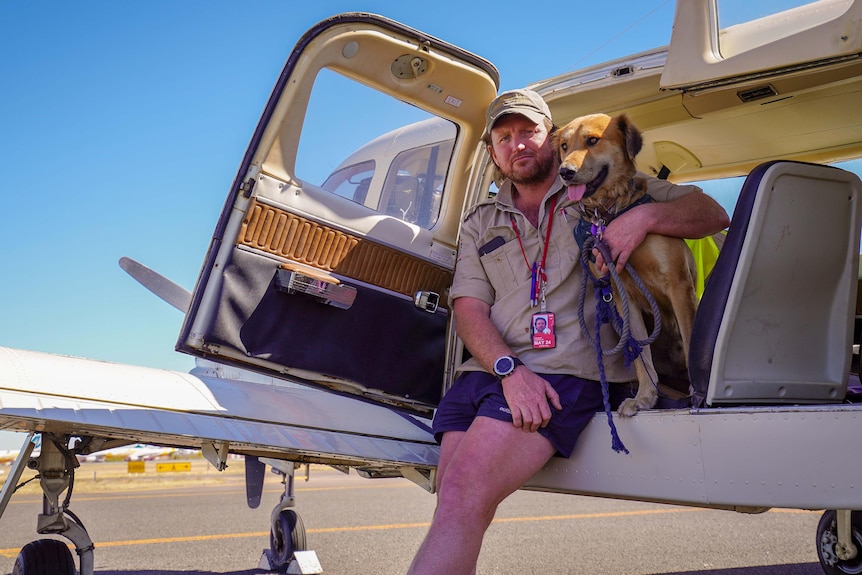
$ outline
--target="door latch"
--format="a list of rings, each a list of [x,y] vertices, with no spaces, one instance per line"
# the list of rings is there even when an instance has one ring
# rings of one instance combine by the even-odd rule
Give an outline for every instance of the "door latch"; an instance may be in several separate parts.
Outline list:
[[[414,305],[420,309],[432,314],[436,312],[439,306],[440,298],[438,293],[427,291],[418,291],[414,296]]]

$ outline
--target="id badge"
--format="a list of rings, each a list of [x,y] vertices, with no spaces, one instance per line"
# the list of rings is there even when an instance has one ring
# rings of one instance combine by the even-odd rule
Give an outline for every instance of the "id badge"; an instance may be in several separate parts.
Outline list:
[[[532,315],[531,326],[532,348],[537,349],[554,348],[556,344],[554,321],[554,314],[550,312],[541,312]]]

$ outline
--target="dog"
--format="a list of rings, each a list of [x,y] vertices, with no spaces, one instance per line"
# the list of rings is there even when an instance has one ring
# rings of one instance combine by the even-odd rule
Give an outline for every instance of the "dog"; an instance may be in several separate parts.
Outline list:
[[[593,223],[598,219],[605,225],[627,208],[644,199],[647,192],[647,181],[637,177],[634,159],[643,146],[642,135],[625,114],[613,117],[603,114],[594,114],[577,118],[556,131],[552,139],[560,158],[559,174],[568,188],[569,198],[575,202],[582,217]],[[660,340],[663,345],[675,345],[677,349],[663,349],[661,354],[681,355],[687,370],[690,336],[697,303],[695,280],[697,271],[693,257],[683,239],[648,233],[642,244],[633,252],[628,260],[658,305],[662,328]],[[658,397],[658,377],[653,359],[653,350],[645,345],[640,360],[634,361],[639,387],[636,396],[625,400],[617,410],[621,417],[634,416],[638,410],[654,408]],[[636,340],[644,340],[649,336],[646,320],[652,320],[651,307],[628,273],[622,271],[621,276],[628,295],[631,333]],[[621,300],[614,285],[614,298],[618,311],[622,314]],[[593,262],[590,269],[597,278],[599,274]]]

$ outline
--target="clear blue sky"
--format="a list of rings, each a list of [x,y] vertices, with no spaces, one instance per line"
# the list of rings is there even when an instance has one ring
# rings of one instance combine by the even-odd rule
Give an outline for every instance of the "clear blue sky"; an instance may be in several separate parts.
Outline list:
[[[254,127],[283,64],[302,33],[322,19],[346,11],[376,12],[465,48],[493,62],[500,71],[502,89],[514,88],[555,75],[668,43],[675,4],[669,0],[605,0],[599,3],[546,2],[535,15],[527,11],[533,5],[505,0],[484,3],[449,0],[394,2],[387,0],[236,0],[60,1],[0,0],[0,190],[4,211],[0,231],[0,345],[185,371],[194,366],[192,358],[172,351],[183,317],[143,288],[117,267],[120,256],[132,257],[190,289],[194,284],[218,215]],[[805,3],[786,1],[739,2],[722,15],[726,22],[745,20],[774,11],[774,6]],[[584,25],[600,17],[603,25]]]

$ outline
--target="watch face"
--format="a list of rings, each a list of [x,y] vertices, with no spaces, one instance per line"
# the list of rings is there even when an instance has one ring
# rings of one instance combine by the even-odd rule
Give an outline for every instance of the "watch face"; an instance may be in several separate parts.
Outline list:
[[[495,363],[494,370],[496,374],[500,376],[504,376],[510,374],[514,370],[515,366],[514,360],[511,357],[505,356],[498,359]]]

